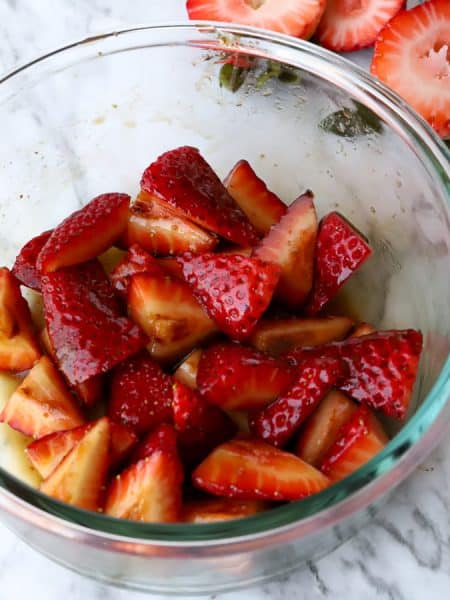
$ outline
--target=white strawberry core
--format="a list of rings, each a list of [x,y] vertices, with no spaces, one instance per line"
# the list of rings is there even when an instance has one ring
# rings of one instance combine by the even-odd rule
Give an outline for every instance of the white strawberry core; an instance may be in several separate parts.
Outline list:
[[[449,60],[450,52],[450,46],[446,44],[441,46],[438,50],[431,48],[428,53],[427,53],[419,59],[424,68],[435,78],[440,79],[450,78],[450,64]]]

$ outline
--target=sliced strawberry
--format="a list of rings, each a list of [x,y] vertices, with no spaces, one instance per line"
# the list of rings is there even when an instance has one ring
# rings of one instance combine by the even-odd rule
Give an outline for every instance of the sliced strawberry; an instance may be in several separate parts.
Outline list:
[[[376,332],[376,330],[373,326],[368,323],[361,323],[355,327],[350,336],[350,337],[354,338],[355,337],[359,337],[367,335],[369,335]]]
[[[345,362],[349,369],[349,375],[341,382],[339,387],[357,400],[392,417],[402,419],[406,414],[412,394],[422,347],[422,334],[415,330],[379,331],[371,335],[353,338],[311,349],[298,349],[287,354],[283,357],[293,364],[301,364],[304,359],[330,357],[339,358]]]
[[[40,291],[41,287],[40,275],[37,269],[36,262],[39,254],[52,233],[52,230],[48,230],[33,238],[23,246],[16,258],[12,271],[13,273],[20,283],[34,290]]]
[[[180,519],[182,495],[183,469],[175,449],[166,445],[164,437],[159,448],[155,447],[151,454],[133,464],[113,479],[108,489],[105,508],[105,514],[118,518],[148,522],[174,522]]]
[[[60,374],[49,358],[43,356],[34,366],[8,401],[5,406],[1,415],[1,421],[8,424],[13,428],[30,437],[38,438],[53,432],[72,428],[84,423],[84,419],[73,397],[67,388]]]
[[[109,465],[110,427],[108,418],[103,418],[98,421],[85,434],[50,475],[41,485],[41,491],[61,501],[86,509],[96,511],[101,508],[101,500]]]
[[[255,500],[242,500],[230,498],[206,498],[208,499],[192,500],[185,505],[183,511],[183,521],[190,523],[208,523],[238,519],[244,518],[258,513],[268,509],[271,506],[266,502]]]
[[[151,255],[143,249],[137,244],[133,244],[129,249],[127,253],[124,257],[114,268],[110,274],[110,280],[116,292],[125,298],[127,298],[130,281],[131,277],[138,273],[148,273],[154,275],[164,275],[165,271]]]
[[[297,308],[303,304],[312,288],[313,282],[314,258],[318,225],[313,199],[313,194],[309,190],[290,205],[287,212],[254,249],[253,255],[263,260],[281,266],[281,277],[277,289],[277,296],[290,308]]]
[[[213,495],[250,500],[256,500],[260,499],[286,501],[297,500],[319,492],[329,485],[329,481],[322,473],[295,456],[280,450],[261,441],[243,440],[234,440],[217,447],[197,468],[193,474],[193,482],[195,486]]]
[[[202,351],[203,350],[197,349],[192,352],[178,367],[174,373],[173,376],[176,381],[180,382],[185,385],[192,389],[197,389],[197,377],[198,367]]]
[[[312,315],[320,311],[327,302],[333,298],[344,283],[364,262],[371,255],[372,250],[359,232],[337,212],[332,212],[322,220],[319,232],[315,257],[316,267],[313,291],[307,307],[307,312]]]
[[[200,392],[210,402],[218,405],[227,410],[238,410],[265,406],[275,399],[288,388],[292,381],[295,373],[284,361],[266,355],[255,350],[238,345],[238,344],[215,344],[203,351],[198,365],[197,384]]]
[[[317,41],[323,46],[337,52],[353,51],[370,46],[374,43],[379,33],[383,28],[405,5],[405,0],[327,0],[325,11],[316,32]]]
[[[112,421],[123,424],[139,434],[145,433],[160,423],[172,420],[172,379],[163,372],[161,368],[145,351],[124,361],[114,369],[111,381],[111,391],[108,409],[108,413]]]
[[[174,257],[166,257],[164,258],[157,258],[157,263],[161,266],[165,273],[177,279],[183,280],[182,267]]]
[[[177,259],[183,267],[183,276],[192,289],[195,295],[205,308],[210,317],[214,319],[218,326],[233,339],[242,340],[248,337],[255,325],[270,303],[273,294],[278,281],[280,272],[278,267],[254,257],[246,257],[239,255],[223,255],[218,253],[199,256],[187,254]]]
[[[253,245],[258,239],[257,233],[244,213],[230,196],[220,180],[210,166],[195,148],[184,146],[168,152],[162,155],[144,171],[141,182],[141,188],[146,192],[154,196],[160,204],[169,206],[179,215],[239,245]]]
[[[131,462],[134,463],[151,456],[153,454],[157,451],[162,449],[166,452],[171,453],[177,453],[177,433],[172,425],[167,423],[161,423],[149,432],[141,441],[135,449],[131,458]]]
[[[376,42],[370,72],[395,91],[423,116],[441,137],[450,139],[450,87],[449,83],[450,71],[450,3],[446,0],[430,0],[410,10],[401,12],[388,23],[380,33]]]
[[[174,362],[188,353],[202,341],[212,336],[217,330],[215,323],[211,320],[198,302],[185,282],[169,276],[159,276],[144,274],[133,275],[129,290],[128,307],[130,316],[140,325],[150,338],[148,350],[156,360],[166,363]]]
[[[186,6],[190,20],[222,21],[238,23],[282,33],[296,37],[307,39],[314,33],[325,8],[325,0],[311,0],[307,2],[303,0],[229,0],[225,2],[221,0],[187,0]]]
[[[71,384],[81,383],[94,376],[107,371],[121,361],[140,350],[149,341],[137,325],[121,314],[119,302],[109,281],[97,260],[90,262],[51,273],[42,276],[42,286],[46,323],[52,346],[55,350],[58,365]]]
[[[127,458],[130,452],[136,444],[138,440],[137,436],[130,428],[118,423],[110,422],[111,439],[110,454],[110,462],[112,467],[119,465]]]
[[[233,168],[226,178],[224,184],[231,196],[244,212],[258,233],[262,236],[268,233],[270,227],[279,221],[282,216],[286,213],[287,207],[274,193],[269,190],[264,182],[256,174],[248,162],[244,160],[240,160]]]
[[[346,423],[339,430],[336,440],[327,452],[320,465],[321,470],[331,481],[336,482],[346,477],[373,458],[376,454],[382,450],[388,441],[387,437],[381,425],[372,412],[366,406],[362,406],[357,409]]]
[[[87,406],[92,406],[98,402],[102,398],[104,387],[104,375],[96,375],[81,383],[71,385],[69,381],[67,382],[71,388],[76,394],[79,399]],[[55,363],[57,363],[57,359],[56,354],[51,344],[46,326],[41,330],[40,339],[42,347]]]
[[[39,358],[41,354],[38,343],[34,335],[33,326],[29,307],[20,292],[20,287],[16,279],[7,268],[3,266],[0,270],[0,370],[17,372],[30,369]]]
[[[284,447],[298,428],[312,412],[325,395],[330,391],[333,386],[346,375],[347,371],[345,364],[341,360],[330,358],[315,358],[301,362],[299,373],[289,389],[271,404],[252,417],[250,421],[250,429],[257,437],[277,447]]]
[[[336,390],[332,390],[326,395],[312,414],[306,421],[301,429],[300,435],[297,441],[295,453],[304,461],[316,467],[319,467],[327,451],[335,441],[338,435],[340,429],[350,418],[357,409],[357,405],[343,393]]]
[[[354,323],[350,318],[338,316],[330,317],[303,319],[278,319],[274,320],[262,319],[254,329],[249,342],[257,349],[276,356],[300,346],[315,346],[344,339]]]
[[[141,191],[131,208],[128,225],[121,242],[127,247],[136,243],[152,254],[165,256],[181,254],[188,251],[199,253],[212,250],[218,243],[217,236],[199,227],[187,219],[179,215],[145,191]]]
[[[178,432],[178,441],[181,455],[186,463],[195,464],[203,460],[214,447],[232,438],[236,434],[237,429],[234,423],[220,408],[209,403],[197,392],[178,382],[173,385],[173,413],[175,426]]]
[[[109,248],[120,236],[127,225],[130,197],[125,194],[110,193],[101,195],[95,198],[85,206],[71,215],[55,228],[38,256],[37,267],[41,273],[47,273],[55,271],[61,268],[82,263],[97,256]]]

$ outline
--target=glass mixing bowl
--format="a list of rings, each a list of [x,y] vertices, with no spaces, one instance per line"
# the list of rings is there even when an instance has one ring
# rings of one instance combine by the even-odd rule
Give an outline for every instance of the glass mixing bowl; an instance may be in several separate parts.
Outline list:
[[[450,414],[450,310],[449,153],[428,126],[400,99],[353,64],[314,45],[280,35],[238,26],[200,23],[137,28],[98,36],[60,49],[4,76],[0,83],[0,121],[3,141],[0,147],[0,262],[10,265],[18,249],[30,237],[57,224],[68,213],[104,191],[136,192],[143,168],[163,151],[186,143],[198,147],[222,177],[240,157],[248,159],[273,190],[288,203],[307,187],[315,192],[319,215],[338,208],[367,234],[375,250],[373,257],[347,287],[342,303],[380,328],[415,327],[423,330],[425,345],[411,415],[381,454],[350,477],[315,496],[239,521],[200,525],[158,525],[121,521],[80,510],[47,498],[3,468],[0,473],[0,518],[30,545],[55,560],[86,575],[120,585],[159,592],[193,594],[234,588],[286,571],[332,550],[376,511],[381,498],[408,475],[427,455],[445,431]],[[274,78],[264,81],[252,72],[235,93],[219,85],[218,74],[225,56],[250,60],[261,66],[268,59],[296,68],[290,84]],[[382,121],[382,131],[348,139],[320,129],[319,122],[330,113],[351,106],[354,99],[369,109]]]

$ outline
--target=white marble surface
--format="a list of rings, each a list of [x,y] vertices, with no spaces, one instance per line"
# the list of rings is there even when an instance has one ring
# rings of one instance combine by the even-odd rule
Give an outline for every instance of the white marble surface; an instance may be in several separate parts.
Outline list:
[[[427,461],[394,495],[375,522],[361,531],[355,538],[327,557],[290,576],[264,586],[216,597],[222,600],[302,599],[311,600],[330,597],[349,600],[372,599],[401,600],[443,599],[450,597],[450,439],[447,439]],[[128,2],[116,0],[0,0],[0,70],[6,70],[52,47],[97,32],[139,22],[154,22],[185,17],[184,0],[167,0],[163,3],[155,0],[135,0]],[[34,552],[0,525],[0,600],[16,600],[28,597],[34,600],[102,600],[130,600],[141,598],[141,594],[118,590],[95,583],[67,571]]]

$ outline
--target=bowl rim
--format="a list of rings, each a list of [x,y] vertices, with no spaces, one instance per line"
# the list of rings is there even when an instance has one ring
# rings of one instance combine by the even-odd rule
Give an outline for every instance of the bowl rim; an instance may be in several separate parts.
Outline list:
[[[250,546],[263,536],[268,544],[309,535],[323,528],[335,525],[351,514],[362,510],[402,481],[431,452],[447,429],[445,419],[438,418],[445,408],[450,409],[450,356],[448,356],[439,376],[421,406],[401,430],[375,458],[344,480],[311,497],[245,519],[216,524],[146,524],[116,519],[70,506],[48,497],[0,469],[0,507],[18,518],[65,537],[77,537],[95,544],[105,540],[115,540],[118,546],[134,544],[141,549],[150,545],[162,548],[205,548],[210,553],[213,546],[221,546],[221,552],[234,552],[238,548]],[[181,44],[228,52],[261,55],[261,46],[242,46],[241,40],[252,40],[271,48],[270,58],[304,69],[309,67],[310,72],[335,84],[382,116],[389,125],[401,133],[404,139],[441,181],[443,192],[450,214],[450,153],[425,121],[393,92],[361,68],[348,60],[306,41],[260,29],[227,23],[199,21],[188,21],[131,27],[96,35],[59,47],[9,71],[0,80],[2,84],[56,56],[65,55],[87,46],[92,50],[96,44],[140,33],[164,32],[193,33],[214,36],[202,45],[186,40]]]

